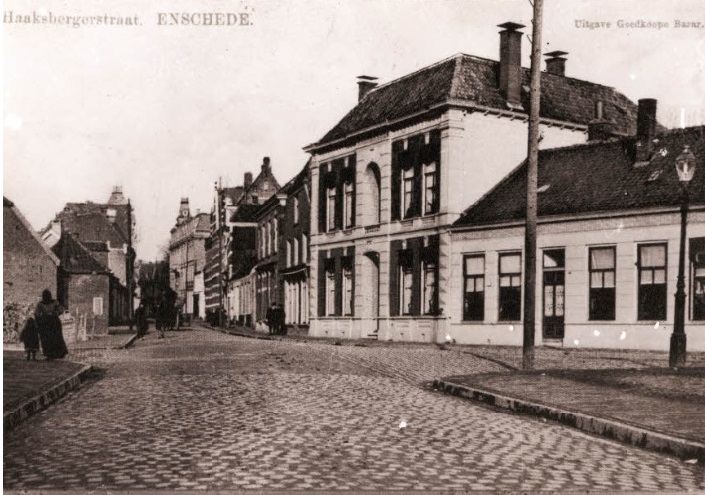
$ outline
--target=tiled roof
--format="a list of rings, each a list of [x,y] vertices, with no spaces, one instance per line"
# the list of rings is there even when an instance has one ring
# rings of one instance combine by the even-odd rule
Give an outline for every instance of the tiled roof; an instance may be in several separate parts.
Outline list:
[[[309,178],[310,158],[305,165],[297,175],[285,184],[278,192],[281,193],[289,194],[301,188]]]
[[[236,186],[234,187],[226,187],[222,188],[222,192],[224,199],[228,197],[231,201],[230,204],[234,205],[238,203],[243,196],[245,191],[243,186]]]
[[[90,250],[72,235],[68,233],[64,233],[58,243],[53,246],[52,251],[60,258],[61,267],[69,273],[94,273],[105,274],[110,273],[108,269],[91,254]]]
[[[460,54],[373,89],[335,126],[315,145],[320,145],[341,139],[350,134],[393,121],[444,103],[468,104],[504,110],[509,108],[498,87],[499,73],[499,62],[464,54]],[[613,88],[573,78],[541,72],[541,117],[586,126],[594,117],[596,101],[604,101],[604,118],[613,121],[616,133],[633,134],[635,130],[636,114],[636,105]],[[527,112],[529,107],[528,87],[530,78],[529,69],[522,68],[523,80],[522,103]]]
[[[210,215],[206,213],[199,213],[197,216],[198,223],[196,227],[196,231],[206,232],[210,233]]]
[[[236,210],[229,220],[232,222],[256,222],[256,215],[258,211],[263,205],[246,204],[238,205]]]
[[[679,206],[680,202],[680,185],[675,168],[675,160],[687,143],[696,158],[696,172],[688,187],[691,204],[705,205],[705,126],[668,131],[658,135],[651,160],[643,165],[634,166],[635,137],[623,138],[540,151],[539,155],[538,186],[546,191],[538,193],[538,217]],[[526,162],[524,162],[470,208],[456,221],[455,226],[485,225],[524,220],[526,210]]]
[[[109,251],[107,243],[99,241],[83,241],[82,244],[88,249],[93,252],[105,252]]]
[[[117,247],[127,243],[127,237],[119,227],[117,223],[110,223],[103,213],[92,213],[78,214],[62,211],[57,215],[56,219],[62,222],[62,228],[73,234],[77,234],[82,241],[87,241],[110,242],[111,247]]]
[[[14,206],[14,203],[3,196],[3,205],[4,207],[8,207],[10,208]]]

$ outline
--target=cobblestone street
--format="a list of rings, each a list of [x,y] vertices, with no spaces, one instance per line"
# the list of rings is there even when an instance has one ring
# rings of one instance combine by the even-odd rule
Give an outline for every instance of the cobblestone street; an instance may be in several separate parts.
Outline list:
[[[423,384],[441,376],[500,371],[501,365],[468,353],[442,350],[435,346],[338,346],[317,342],[246,339],[199,328],[167,334],[167,339],[157,340],[154,331],[127,350],[85,350],[71,357],[101,368],[102,379],[90,381],[55,405],[4,435],[4,489],[210,489],[267,489],[530,490],[695,491],[704,489],[703,467],[587,435],[562,426],[500,412],[435,392]]]

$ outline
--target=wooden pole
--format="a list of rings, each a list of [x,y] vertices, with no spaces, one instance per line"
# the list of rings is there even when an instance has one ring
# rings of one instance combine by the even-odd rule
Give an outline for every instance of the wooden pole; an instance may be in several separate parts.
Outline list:
[[[542,18],[543,0],[534,0],[533,7],[533,22],[530,79],[530,107],[528,131],[527,186],[526,195],[525,262],[523,328],[523,369],[530,370],[534,368],[535,318],[536,301],[537,203],[537,185],[538,151],[540,135],[540,81]]]

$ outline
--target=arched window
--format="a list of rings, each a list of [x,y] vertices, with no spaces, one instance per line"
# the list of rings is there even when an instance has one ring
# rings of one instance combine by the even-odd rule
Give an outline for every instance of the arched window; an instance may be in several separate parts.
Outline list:
[[[381,222],[380,180],[380,171],[378,165],[372,161],[366,168],[366,179],[368,191],[369,205],[367,210],[370,225],[375,225]]]

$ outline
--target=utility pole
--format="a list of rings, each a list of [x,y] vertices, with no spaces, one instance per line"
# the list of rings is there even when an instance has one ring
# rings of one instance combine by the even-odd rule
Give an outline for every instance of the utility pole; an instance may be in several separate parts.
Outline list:
[[[537,188],[538,160],[540,133],[540,79],[542,22],[543,0],[533,0],[533,19],[530,82],[530,107],[528,129],[528,145],[526,199],[525,258],[523,329],[523,369],[530,370],[534,368],[535,319],[536,297],[537,207]]]
[[[132,209],[130,200],[128,198],[127,205],[127,223],[128,237],[127,260],[126,266],[127,270],[128,302],[129,330],[132,331],[133,327],[134,304],[133,297],[134,269],[134,255],[132,243]]]
[[[218,254],[219,272],[218,282],[219,292],[219,301],[218,316],[219,326],[223,328],[223,263],[222,240],[224,227],[224,223],[222,215],[222,204],[223,200],[222,195],[222,178],[219,178],[219,181],[217,197],[218,227],[218,234],[219,250]]]

